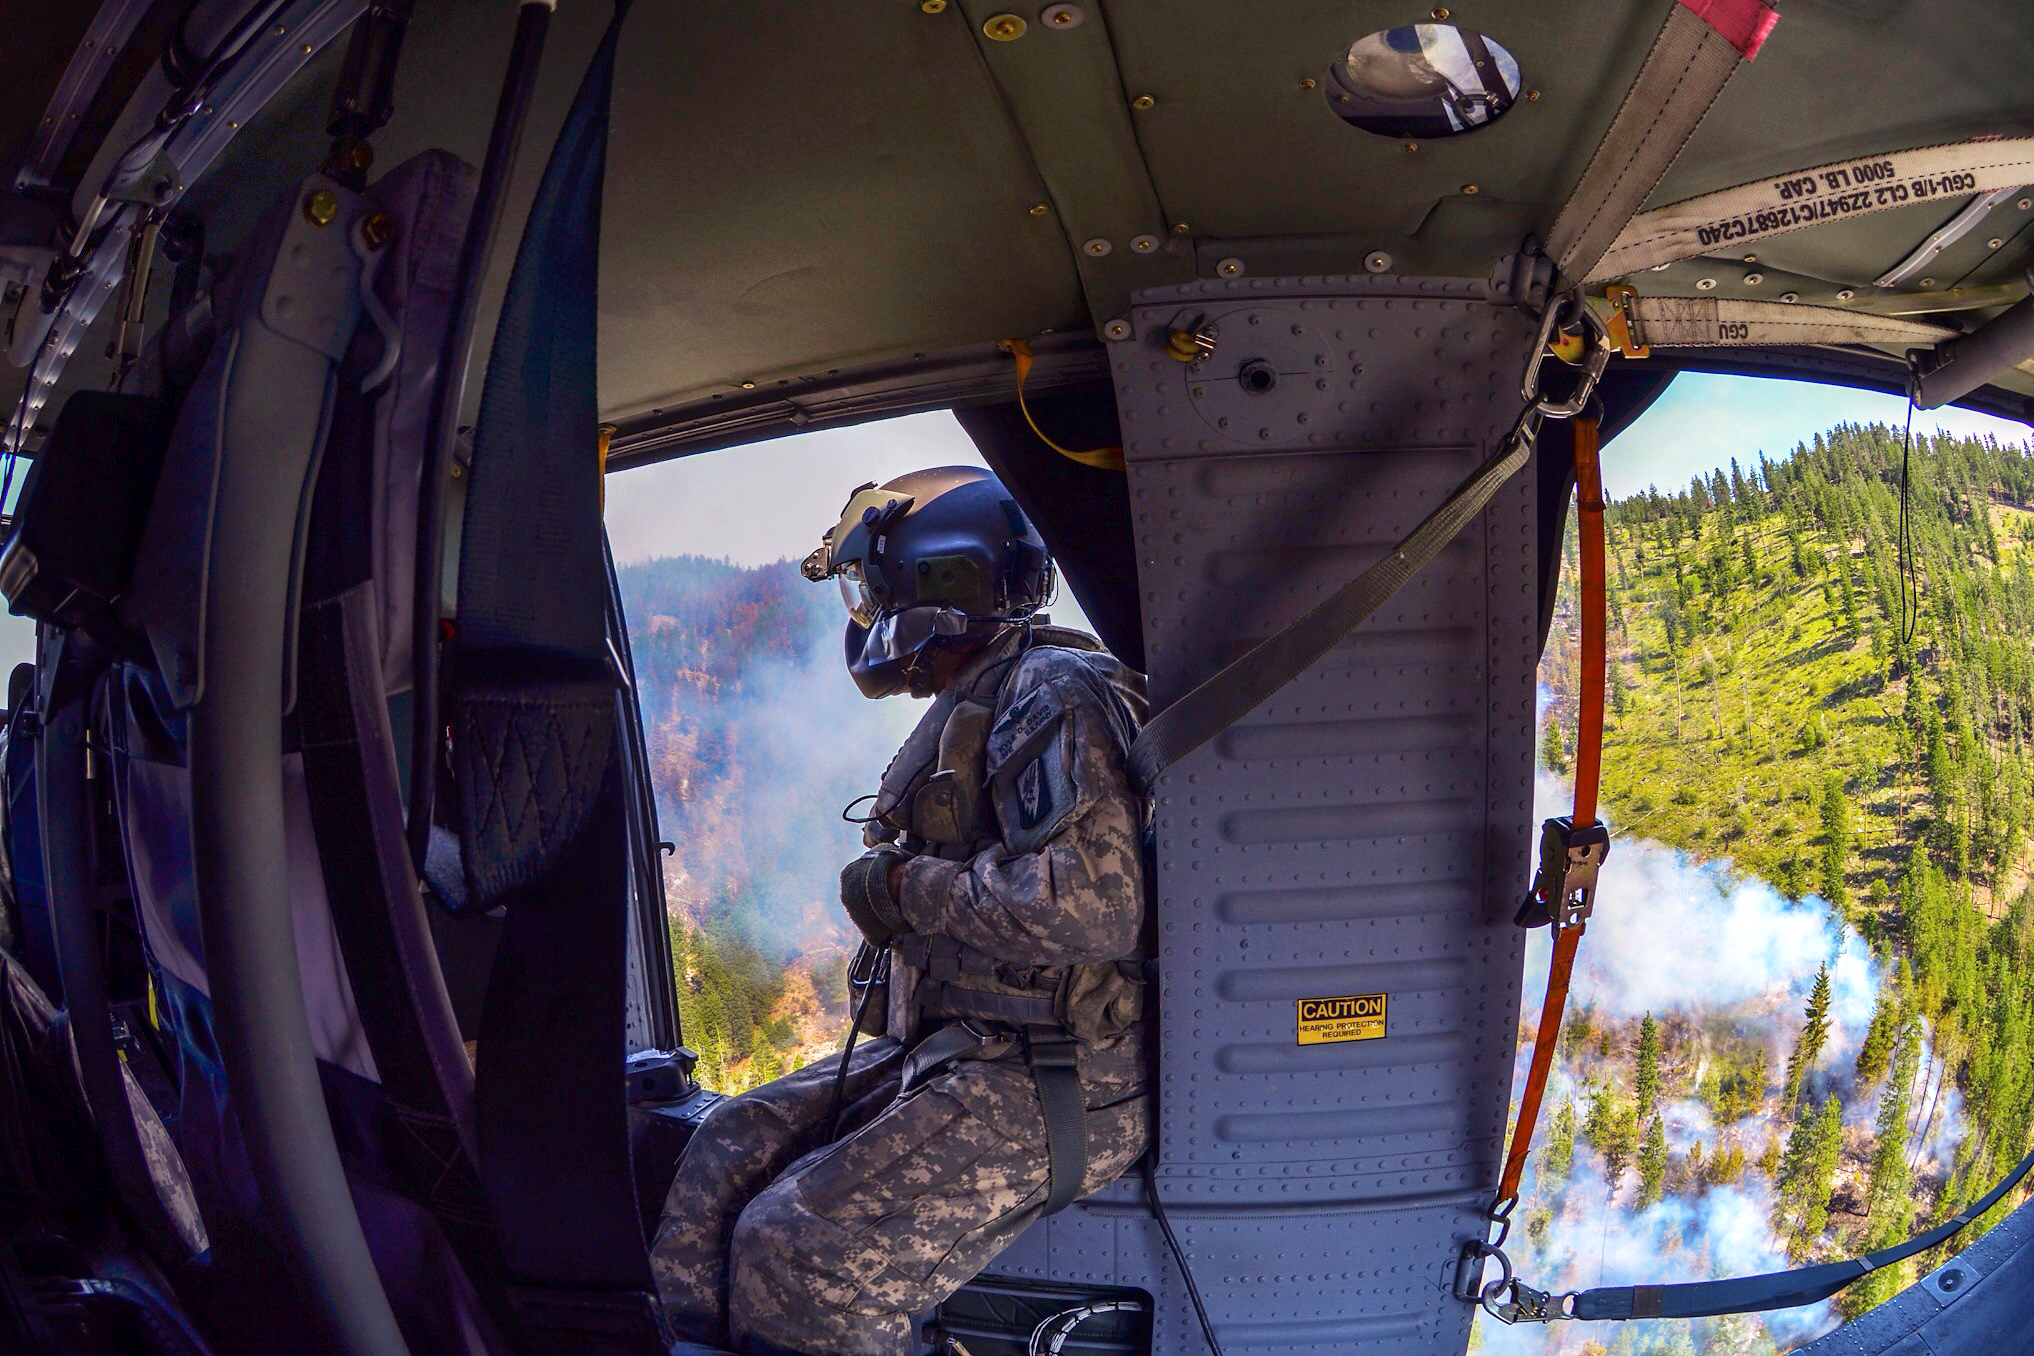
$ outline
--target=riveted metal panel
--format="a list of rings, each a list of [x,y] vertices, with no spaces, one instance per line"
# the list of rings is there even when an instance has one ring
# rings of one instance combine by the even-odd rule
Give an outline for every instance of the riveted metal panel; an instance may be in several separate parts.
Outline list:
[[[1165,775],[1156,792],[1160,895],[1162,1183],[1220,1332],[1243,1350],[1460,1351],[1470,1315],[1446,1296],[1455,1257],[1495,1185],[1517,1020],[1523,938],[1509,921],[1530,838],[1536,540],[1530,476],[1523,476],[1372,620],[1299,680]],[[1111,348],[1126,443],[1154,698],[1164,704],[1351,578],[1417,523],[1492,450],[1518,411],[1517,378],[1533,329],[1524,314],[1488,304],[1474,282],[1373,278],[1206,281],[1141,297],[1133,337]],[[1386,994],[1383,1037],[1303,1045],[1297,1039],[1301,999]],[[1216,327],[1215,353],[1193,365],[1168,355],[1166,330],[1197,321]]]
[[[1496,1186],[1519,1006],[1523,937],[1509,920],[1529,867],[1537,591],[1533,476],[1527,471],[1373,618],[1303,676],[1163,776],[1156,791],[1160,967],[1159,1182],[1224,1345],[1233,1352],[1460,1353],[1470,1313],[1449,1295],[1455,1258]],[[1165,704],[1352,578],[1413,527],[1492,451],[1515,417],[1531,318],[1487,302],[1479,282],[1382,277],[1212,280],[1139,295],[1132,337],[1109,346],[1125,438],[1153,696]],[[1143,1287],[1155,1296],[1154,1351],[1198,1351],[1198,1327],[1135,1183],[1123,1182],[1031,1230],[994,1268],[1001,1273]],[[1299,1045],[1297,1004],[1304,998],[1387,994],[1382,1038]],[[1189,366],[1166,354],[1167,329],[1206,322],[1218,331],[1213,356]]]

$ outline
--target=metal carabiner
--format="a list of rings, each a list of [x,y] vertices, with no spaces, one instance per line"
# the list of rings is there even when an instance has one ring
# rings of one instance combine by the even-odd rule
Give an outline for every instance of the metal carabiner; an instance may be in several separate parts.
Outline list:
[[[1521,397],[1530,403],[1534,414],[1543,418],[1570,419],[1581,413],[1587,405],[1608,365],[1611,350],[1608,329],[1602,317],[1584,301],[1578,289],[1548,301],[1521,383]],[[1540,372],[1551,354],[1550,345],[1563,329],[1562,318],[1571,306],[1582,335],[1585,350],[1580,363],[1581,375],[1574,392],[1564,400],[1552,401],[1540,393]]]

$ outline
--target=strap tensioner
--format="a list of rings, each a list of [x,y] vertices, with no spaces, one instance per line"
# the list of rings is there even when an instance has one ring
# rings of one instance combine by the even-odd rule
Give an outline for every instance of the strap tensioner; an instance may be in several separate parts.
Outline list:
[[[1538,869],[1533,886],[1521,905],[1513,921],[1520,926],[1530,928],[1556,923],[1563,929],[1579,926],[1591,915],[1599,873],[1608,853],[1610,841],[1608,827],[1599,821],[1576,827],[1572,816],[1556,816],[1543,822]]]

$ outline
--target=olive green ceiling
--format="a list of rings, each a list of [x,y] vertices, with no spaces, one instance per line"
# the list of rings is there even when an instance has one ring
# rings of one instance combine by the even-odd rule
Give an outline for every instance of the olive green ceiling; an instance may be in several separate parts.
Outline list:
[[[1211,275],[1228,258],[1255,275],[1357,271],[1370,251],[1389,253],[1398,271],[1480,275],[1529,232],[1545,230],[1601,134],[1667,11],[1667,0],[1467,4],[1450,16],[1495,38],[1517,55],[1529,97],[1488,128],[1413,148],[1345,126],[1314,83],[1357,36],[1430,17],[1424,6],[1329,0],[1081,0],[1082,23],[1060,30],[1040,21],[1045,5],[905,0],[637,0],[623,40],[604,224],[602,406],[609,418],[693,407],[835,372],[1052,331],[1088,333],[1124,309],[1134,288]],[[1780,22],[1756,60],[1736,76],[1654,197],[1654,204],[1843,157],[1980,134],[2034,131],[2034,5],[1969,0],[1783,0]],[[383,164],[431,144],[479,159],[512,19],[496,0],[424,0],[407,50],[396,119],[377,140]],[[1755,269],[1736,254],[1643,276],[1641,290],[1688,294],[1699,276],[1717,279],[1713,295],[1832,301],[1841,286],[1880,306],[1868,285],[1955,209],[1923,204],[1762,241]],[[324,101],[337,53],[327,53],[234,145],[192,197],[222,241],[319,155]],[[550,139],[607,13],[605,5],[570,0],[560,8],[492,287],[499,296],[514,236]],[[1944,258],[1937,287],[2015,280],[2029,261],[2032,217],[2009,204]],[[1027,21],[1023,37],[992,42],[984,23],[1005,11]]]

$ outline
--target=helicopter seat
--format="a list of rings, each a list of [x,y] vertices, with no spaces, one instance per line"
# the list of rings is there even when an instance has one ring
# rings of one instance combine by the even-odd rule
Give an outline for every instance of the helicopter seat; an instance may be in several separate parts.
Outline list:
[[[257,460],[299,457],[300,479],[270,489],[297,534],[289,585],[280,790],[286,898],[310,1044],[350,1197],[407,1340],[415,1350],[478,1353],[500,1349],[461,1242],[486,1228],[470,1163],[471,1071],[435,958],[431,931],[403,853],[395,734],[406,703],[416,499],[426,421],[474,172],[447,152],[425,152],[358,194],[319,174],[292,186],[260,220],[216,284],[160,329],[125,384],[177,410],[121,618],[143,646],[105,677],[101,699],[117,827],[175,1078],[177,1138],[213,1232],[227,1240],[220,1265],[254,1268],[272,1247],[213,989],[206,951],[216,929],[200,896],[194,718],[218,675],[203,614],[248,564],[213,534],[222,498],[244,491]],[[233,1312],[262,1307],[243,1286]]]

